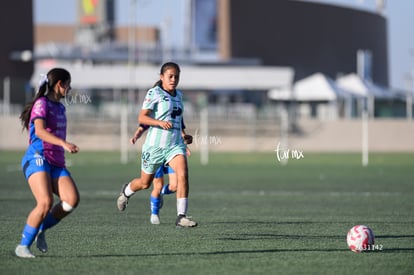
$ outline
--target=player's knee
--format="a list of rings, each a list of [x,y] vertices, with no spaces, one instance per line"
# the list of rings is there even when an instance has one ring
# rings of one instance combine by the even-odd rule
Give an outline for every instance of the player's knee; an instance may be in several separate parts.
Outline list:
[[[142,189],[147,189],[151,186],[151,182],[143,182],[142,185]]]
[[[154,177],[153,182],[154,187],[158,186],[162,186],[163,184],[163,178],[155,178]]]
[[[38,212],[44,217],[45,217],[52,207],[53,203],[53,199],[43,199],[45,200],[38,201],[36,207]]]
[[[147,189],[151,186],[153,179],[154,178],[149,177],[147,178],[141,178],[140,184],[139,184],[142,190],[143,189]]]
[[[159,193],[159,191],[160,193],[163,187],[163,183],[160,181],[158,180],[160,179],[154,179],[153,182],[153,189],[154,191]]]

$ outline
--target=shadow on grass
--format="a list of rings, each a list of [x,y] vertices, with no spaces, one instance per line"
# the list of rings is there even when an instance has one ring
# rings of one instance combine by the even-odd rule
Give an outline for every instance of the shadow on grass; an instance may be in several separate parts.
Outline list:
[[[218,240],[246,240],[269,239],[295,239],[293,240],[302,239],[307,239],[311,240],[318,239],[346,239],[346,235],[329,235],[331,236],[325,235],[296,235],[278,234],[274,234],[268,233],[264,234],[258,233],[260,234],[237,234],[241,237],[233,237],[235,234],[231,233],[232,237],[229,237],[218,238]],[[375,238],[378,239],[384,239],[386,238],[395,239],[414,238],[414,235],[376,235]]]
[[[286,240],[291,239],[295,240],[302,239],[307,239],[311,240],[318,239],[343,239],[347,236],[337,235],[328,236],[324,235],[295,235],[279,234],[275,234],[267,233],[265,234],[239,234],[240,237],[234,237],[232,236],[236,235],[231,233],[232,237],[229,237],[218,238],[218,240],[222,240],[226,241],[228,240],[232,241],[245,240],[271,239],[284,239]]]
[[[349,251],[349,249],[261,249],[259,250],[238,250],[220,251],[198,252],[173,252],[147,253],[125,254],[99,254],[77,255],[72,258],[99,258],[112,257],[116,258],[121,257],[154,257],[177,256],[198,256],[219,255],[254,254],[273,253],[306,252],[340,252]],[[58,258],[62,258],[59,256],[51,255],[43,256],[43,257]]]
[[[221,255],[253,254],[278,253],[327,253],[338,252],[355,253],[345,248],[341,249],[321,248],[299,248],[297,249],[269,249],[247,250],[237,250],[219,251],[197,252],[168,252],[152,253],[118,254],[95,254],[79,255],[69,256],[45,255],[40,256],[40,258],[113,258],[136,257],[154,257],[177,256],[198,256]],[[360,254],[396,253],[414,253],[414,248],[389,248],[388,249],[369,251]]]
[[[270,249],[248,250],[238,250],[220,251],[198,252],[173,252],[147,253],[125,254],[99,254],[77,255],[69,258],[111,258],[134,257],[154,257],[177,256],[198,256],[221,255],[226,255],[249,254],[262,254],[267,253],[271,254],[276,253],[320,253],[345,252],[354,253],[345,248],[341,249],[325,249],[313,248],[305,249],[299,248],[297,249]],[[360,254],[394,253],[414,253],[414,248],[390,248],[386,249],[366,252]],[[58,256],[43,256],[49,258],[62,258]]]
[[[209,224],[245,224],[249,225],[254,224],[259,225],[257,224],[267,225],[265,224],[274,225],[298,225],[319,224],[349,224],[349,221],[258,221],[252,220],[250,221],[221,221],[209,222]],[[372,224],[385,223],[390,224],[388,223],[397,224],[412,224],[412,222],[410,221],[404,221],[400,222],[396,221],[390,222],[366,221],[365,224]]]
[[[373,252],[388,253],[412,253],[414,252],[414,248],[383,248],[383,249],[379,251],[375,251]]]
[[[392,239],[405,238],[414,238],[414,235],[375,235],[375,238],[382,238],[380,239],[385,238],[383,239],[388,238]]]

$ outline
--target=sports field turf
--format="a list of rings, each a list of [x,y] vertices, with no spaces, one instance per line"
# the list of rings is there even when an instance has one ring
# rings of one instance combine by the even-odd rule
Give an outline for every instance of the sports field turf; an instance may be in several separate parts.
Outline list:
[[[0,274],[248,274],[414,274],[414,154],[371,154],[369,167],[362,167],[360,154],[305,154],[305,158],[290,161],[285,167],[277,161],[275,154],[238,154],[211,153],[209,166],[200,165],[197,153],[190,157],[190,196],[189,213],[200,225],[195,229],[178,229],[174,226],[176,211],[174,196],[166,196],[161,214],[161,226],[149,224],[149,189],[132,196],[126,212],[120,213],[116,207],[116,199],[121,185],[139,173],[138,161],[133,160],[127,165],[120,164],[118,153],[82,153],[68,156],[71,171],[80,189],[81,203],[74,213],[46,234],[50,251],[43,255],[32,246],[36,259],[20,259],[14,256],[14,249],[20,238],[21,231],[28,213],[35,203],[19,167],[21,152],[0,152],[0,206],[1,219]],[[346,234],[349,228],[357,224],[365,224],[372,228],[376,236],[377,251],[368,253],[353,253],[346,246]]]

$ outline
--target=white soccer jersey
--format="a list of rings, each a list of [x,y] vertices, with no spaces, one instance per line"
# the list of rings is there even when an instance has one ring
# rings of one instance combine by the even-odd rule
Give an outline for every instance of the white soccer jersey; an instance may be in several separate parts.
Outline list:
[[[147,93],[144,100],[142,109],[147,109],[152,110],[151,115],[154,119],[171,122],[174,126],[170,129],[166,130],[156,126],[150,126],[145,142],[146,145],[163,148],[167,148],[184,142],[181,136],[182,128],[182,122],[181,124],[184,109],[182,99],[182,92],[177,89],[174,97],[160,87],[157,86],[150,89]]]

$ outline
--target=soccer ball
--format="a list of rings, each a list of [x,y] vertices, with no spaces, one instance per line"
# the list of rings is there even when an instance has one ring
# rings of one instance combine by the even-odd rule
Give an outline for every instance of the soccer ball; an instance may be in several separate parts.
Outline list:
[[[349,230],[347,234],[347,243],[349,248],[354,252],[362,252],[371,250],[371,247],[373,247],[374,241],[374,235],[372,230],[368,227],[364,225],[356,225]]]

